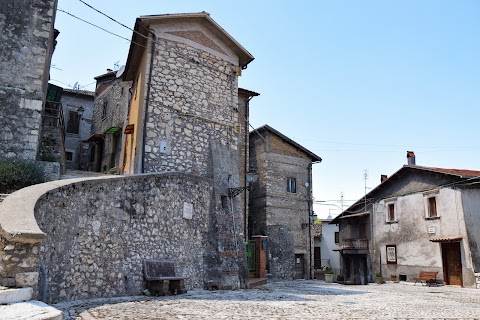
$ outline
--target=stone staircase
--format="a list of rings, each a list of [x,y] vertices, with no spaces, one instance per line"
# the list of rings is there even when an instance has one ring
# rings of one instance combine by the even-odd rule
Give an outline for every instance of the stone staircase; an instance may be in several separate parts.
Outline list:
[[[62,312],[40,301],[31,300],[33,291],[32,288],[8,288],[0,286],[0,319],[5,320],[25,320],[29,319],[34,320],[62,320]]]

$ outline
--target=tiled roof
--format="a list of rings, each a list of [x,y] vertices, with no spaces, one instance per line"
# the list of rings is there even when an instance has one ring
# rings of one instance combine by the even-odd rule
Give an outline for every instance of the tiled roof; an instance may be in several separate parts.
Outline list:
[[[480,171],[473,170],[457,169],[441,168],[431,167],[427,167],[412,165],[408,166],[405,167],[409,167],[416,168],[423,170],[431,171],[436,172],[464,177],[480,177]]]
[[[73,89],[63,88],[63,93],[69,93],[77,95],[81,95],[92,96],[92,98],[95,94],[96,93],[91,91],[85,90],[79,90]]]

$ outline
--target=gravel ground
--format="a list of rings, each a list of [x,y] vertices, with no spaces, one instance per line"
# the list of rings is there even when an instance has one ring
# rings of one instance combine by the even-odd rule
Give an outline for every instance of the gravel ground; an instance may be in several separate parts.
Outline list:
[[[64,319],[81,319],[85,320],[100,319],[232,319],[439,319],[480,319],[480,289],[471,289],[448,286],[432,287],[403,283],[371,284],[367,286],[348,286],[326,283],[314,280],[297,280],[295,281],[273,281],[263,286],[249,290],[229,291],[216,291],[194,290],[182,295],[166,297],[129,297],[87,300],[56,304],[55,308],[62,310]]]

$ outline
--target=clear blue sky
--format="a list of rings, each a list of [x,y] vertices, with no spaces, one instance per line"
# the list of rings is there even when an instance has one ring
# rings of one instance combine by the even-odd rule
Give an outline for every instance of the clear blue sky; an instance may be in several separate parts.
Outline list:
[[[314,166],[314,196],[316,200],[338,200],[342,191],[346,200],[358,199],[364,195],[364,170],[368,170],[367,187],[374,187],[379,184],[381,174],[391,175],[406,162],[406,150],[416,152],[418,165],[480,170],[480,147],[478,123],[480,118],[480,1],[427,1],[340,1],[276,1],[264,0],[224,1],[175,0],[165,1],[84,0],[133,29],[135,17],[142,15],[207,11],[222,27],[256,57],[240,79],[240,86],[260,93],[251,103],[251,122],[254,127],[268,124],[306,147],[323,158],[323,162]],[[116,63],[125,64],[129,46],[128,42],[77,20],[61,12],[57,12],[56,28],[61,32],[53,59],[51,74],[54,83],[66,86],[77,82],[81,85],[91,84],[97,76]],[[59,0],[59,8],[129,39],[132,32],[107,19],[76,0]],[[333,215],[340,213],[335,206],[316,205],[314,210],[322,217],[327,217],[330,208]],[[339,206],[339,202],[328,202]]]

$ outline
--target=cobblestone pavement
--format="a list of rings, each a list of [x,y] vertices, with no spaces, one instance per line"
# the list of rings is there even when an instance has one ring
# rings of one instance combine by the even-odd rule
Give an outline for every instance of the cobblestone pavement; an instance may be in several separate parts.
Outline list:
[[[335,284],[327,284],[321,281],[311,280],[298,280],[294,281],[276,281],[251,290],[228,291],[215,291],[193,290],[181,295],[166,297],[130,297],[88,300],[56,304],[56,308],[62,310],[64,319],[81,319],[85,320],[100,319],[231,319],[398,319],[480,319],[480,289],[471,289],[447,286],[432,287],[403,283],[371,284],[367,286],[347,286]]]

